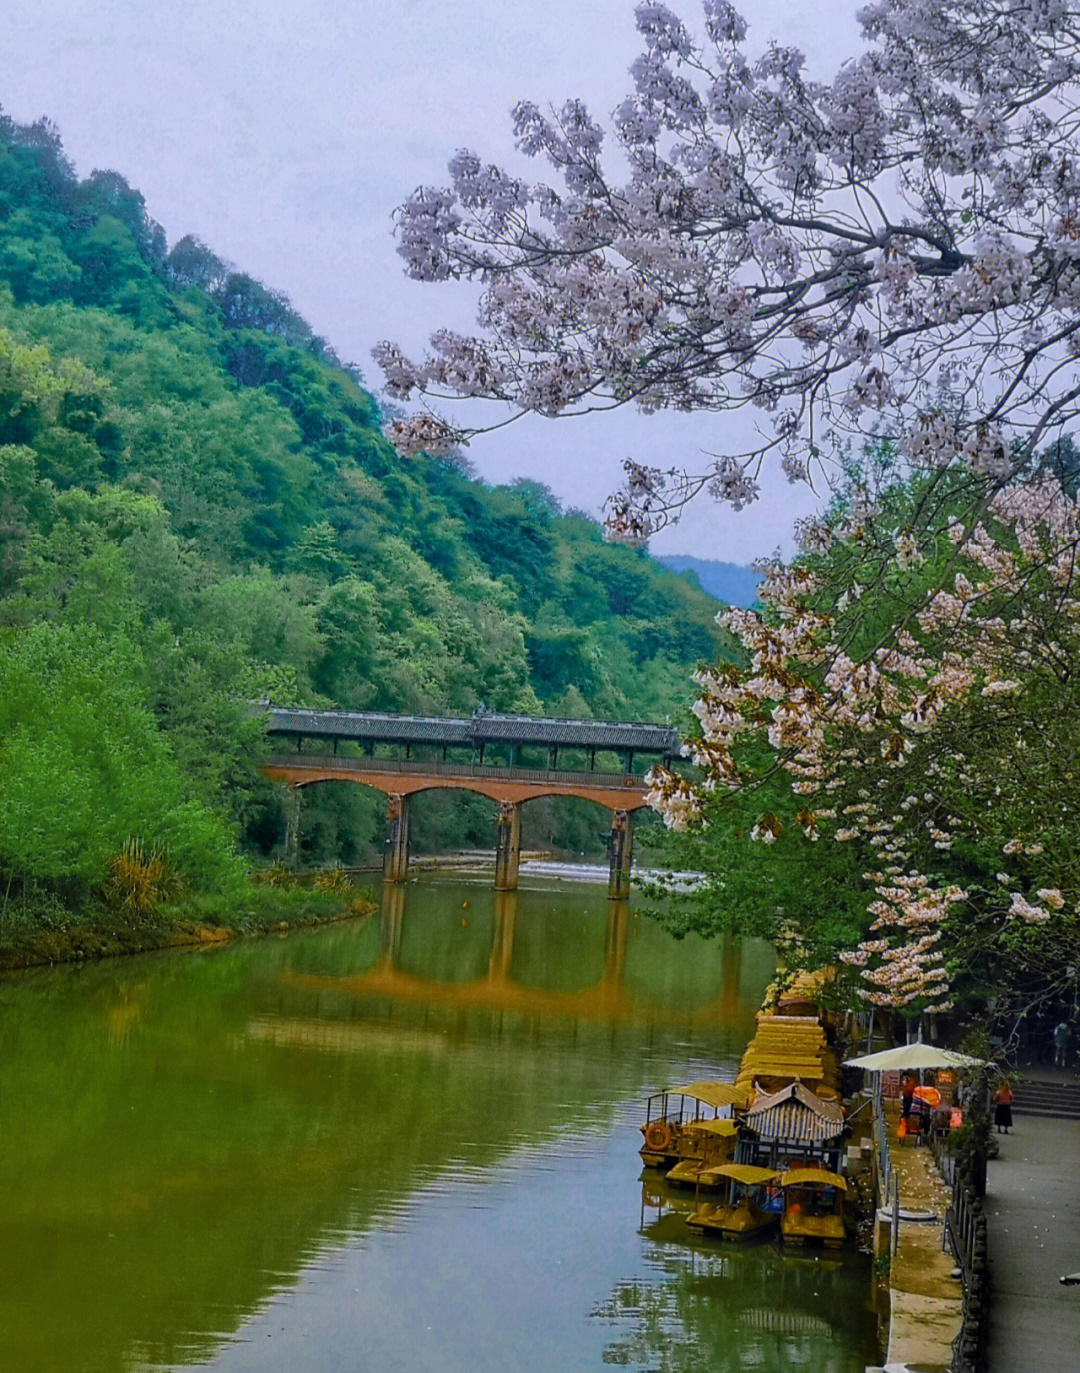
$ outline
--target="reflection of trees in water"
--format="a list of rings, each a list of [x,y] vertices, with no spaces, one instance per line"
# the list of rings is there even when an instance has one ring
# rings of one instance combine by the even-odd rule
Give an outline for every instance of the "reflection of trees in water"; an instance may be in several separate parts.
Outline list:
[[[619,1284],[607,1302],[591,1314],[612,1324],[617,1333],[603,1352],[606,1365],[649,1369],[651,1373],[699,1373],[700,1369],[723,1370],[810,1368],[816,1373],[859,1373],[878,1358],[868,1262],[857,1256],[834,1259],[787,1256],[774,1245],[755,1245],[749,1249],[730,1246],[705,1252],[686,1247],[677,1255],[657,1249],[646,1255],[657,1267],[657,1279],[636,1279]]]
[[[443,1175],[491,1171],[522,1147],[544,1147],[573,1121],[606,1131],[621,1100],[639,1091],[645,1056],[681,1056],[689,1043],[715,1055],[740,1053],[770,967],[725,1019],[724,988],[747,961],[725,960],[722,948],[680,945],[599,890],[498,894],[464,883],[410,884],[387,916],[196,955],[54,969],[9,984],[4,994],[4,1047],[0,1068],[5,1143],[0,1160],[0,1367],[114,1370],[206,1358],[246,1317],[293,1283],[315,1254],[381,1226],[387,1213]],[[624,954],[638,975],[630,1000],[646,999],[647,1013],[621,1018],[607,1014]],[[688,986],[712,1017],[699,1037],[681,1010]]]
[[[370,921],[362,955],[335,958],[328,942],[283,975],[282,983],[318,996],[323,1007],[331,996],[356,1006],[377,999],[393,1004],[396,1014],[413,1004],[430,1011],[512,1013],[544,1020],[717,1027],[716,1055],[738,1054],[753,1026],[753,1014],[775,965],[771,948],[760,941],[700,941],[695,945],[675,942],[653,920],[641,919],[628,902],[607,901],[595,891],[496,892],[461,884],[386,884],[379,919]]]
[[[723,988],[741,964],[718,949],[679,945],[599,888],[499,894],[468,884],[428,883],[397,889],[381,917],[193,956],[126,961],[34,974],[6,990],[0,1084],[6,1145],[0,1155],[0,1366],[69,1369],[86,1365],[118,1371],[136,1362],[173,1364],[205,1356],[276,1292],[291,1285],[314,1254],[350,1235],[376,1230],[389,1210],[450,1171],[495,1169],[521,1146],[543,1147],[573,1120],[604,1131],[623,1097],[639,1090],[643,1055],[690,1042],[738,1054],[765,981],[724,1020]],[[649,1001],[646,1014],[617,1015],[626,949],[638,968],[635,994]],[[707,1039],[695,1039],[682,1008],[688,986],[710,1018]]]

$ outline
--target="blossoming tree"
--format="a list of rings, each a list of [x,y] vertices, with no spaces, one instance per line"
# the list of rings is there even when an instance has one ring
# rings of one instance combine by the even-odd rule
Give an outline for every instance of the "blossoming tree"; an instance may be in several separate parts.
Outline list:
[[[703,470],[663,472],[632,462],[608,513],[613,536],[644,540],[701,490],[738,508],[756,499],[762,463],[778,461],[791,481],[806,480],[850,439],[895,438],[909,481],[880,508],[855,489],[842,518],[805,524],[801,562],[767,569],[763,613],[732,611],[725,622],[746,655],[746,667],[703,671],[691,752],[700,780],[657,770],[652,802],[688,834],[735,806],[762,851],[796,836],[840,890],[864,889],[861,926],[846,952],[865,1002],[910,1010],[946,1009],[961,962],[971,955],[985,984],[1007,965],[1040,975],[1047,996],[1077,964],[1076,735],[1080,608],[1075,596],[1076,503],[1048,479],[1031,480],[1037,449],[1068,431],[1080,414],[1080,7],[1065,0],[870,0],[860,13],[866,46],[826,82],[809,79],[794,48],[746,52],[746,26],[726,0],[703,0],[704,29],[694,33],[664,5],[647,0],[635,9],[645,49],[631,69],[632,89],[611,118],[617,156],[606,156],[605,131],[578,100],[549,113],[523,102],[512,113],[521,152],[547,166],[536,182],[458,151],[446,187],[421,186],[398,211],[398,248],[412,277],[476,283],[480,329],[469,337],[441,329],[420,360],[385,342],[376,351],[391,397],[424,405],[388,429],[402,453],[445,452],[472,435],[437,414],[439,401],[476,396],[551,417],[605,407],[757,412],[763,423],[761,442],[741,452],[717,452]]]
[[[896,486],[874,514],[823,522],[815,532],[816,552],[789,566],[770,564],[761,589],[762,610],[731,610],[721,617],[744,651],[745,666],[703,670],[697,675],[699,736],[686,745],[699,776],[656,768],[651,799],[673,829],[693,829],[742,814],[753,841],[851,849],[863,871],[845,879],[868,913],[864,936],[840,958],[858,972],[858,995],[870,1005],[940,1012],[951,1008],[950,984],[957,978],[968,992],[997,997],[1001,1010],[1071,994],[1080,960],[1080,568],[1080,510],[1055,479],[1044,476],[993,492],[981,518],[919,529],[918,512],[928,479]],[[885,576],[876,565],[885,541],[895,549]],[[822,853],[822,874],[837,865]]]
[[[413,278],[478,282],[480,333],[437,331],[427,357],[412,361],[390,342],[375,350],[393,398],[488,397],[548,417],[614,405],[722,411],[747,406],[767,415],[767,432],[751,451],[717,454],[704,471],[663,473],[631,462],[610,513],[613,533],[644,538],[700,488],[739,508],[756,498],[760,464],[775,454],[791,481],[805,480],[843,431],[900,433],[912,463],[938,464],[959,455],[971,468],[1004,479],[1017,452],[1031,451],[1077,415],[1080,391],[1073,362],[1080,344],[1080,166],[1074,142],[1080,106],[1080,11],[1066,0],[871,0],[859,14],[867,45],[827,82],[809,80],[799,51],[774,45],[755,57],[744,52],[746,25],[726,0],[704,0],[704,32],[694,34],[664,5],[647,0],[635,8],[645,50],[631,68],[633,89],[612,115],[622,177],[607,170],[604,130],[578,100],[550,113],[521,102],[512,115],[521,152],[548,165],[548,179],[531,182],[462,149],[451,159],[449,186],[418,188],[398,210],[398,248]],[[390,434],[403,453],[446,451],[470,436],[428,409],[394,423]],[[965,411],[949,415],[938,402],[943,388],[966,395]]]

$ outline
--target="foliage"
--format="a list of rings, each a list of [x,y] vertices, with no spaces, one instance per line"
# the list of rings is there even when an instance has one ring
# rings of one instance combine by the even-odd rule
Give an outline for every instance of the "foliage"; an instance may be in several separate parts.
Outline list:
[[[235,860],[224,824],[194,794],[193,780],[183,774],[170,754],[168,743],[139,695],[140,655],[122,633],[107,637],[91,626],[39,622],[0,644],[0,768],[5,803],[0,809],[0,868],[22,881],[45,880],[79,893],[94,889],[105,879],[112,857],[136,835],[168,849],[176,866],[195,886],[218,885],[235,872]]]
[[[345,869],[339,862],[317,873],[313,883],[315,890],[343,893],[351,890],[352,886],[351,881]]]
[[[1080,958],[1080,872],[1076,860],[1077,488],[1076,448],[1067,430],[1080,413],[1077,355],[1080,49],[1076,7],[1049,0],[876,0],[859,12],[866,46],[827,83],[806,80],[796,49],[774,46],[756,60],[745,53],[746,25],[726,0],[704,0],[703,40],[664,5],[646,0],[635,11],[645,50],[631,69],[634,89],[613,115],[619,174],[606,170],[604,131],[577,100],[548,115],[526,101],[513,110],[520,150],[551,165],[552,181],[524,181],[464,150],[451,159],[448,187],[420,187],[398,211],[398,250],[415,279],[480,283],[479,334],[437,331],[419,361],[387,342],[375,351],[395,399],[485,397],[548,416],[616,406],[724,411],[750,405],[769,417],[756,448],[719,455],[704,473],[664,472],[632,461],[608,521],[615,536],[640,541],[702,488],[738,509],[757,498],[760,463],[776,455],[790,481],[808,480],[826,460],[833,497],[824,518],[802,523],[802,560],[765,568],[764,609],[725,615],[743,664],[701,671],[691,754],[701,783],[657,770],[653,802],[685,837],[676,852],[711,875],[690,928],[732,921],[780,930],[794,908],[819,951],[843,949],[861,999],[910,1014],[948,1010],[954,986],[968,999],[1021,1009],[1034,999],[1073,1001]],[[387,432],[403,455],[441,451],[470,437],[427,410],[394,419]],[[768,863],[733,851],[740,829],[769,853]],[[837,906],[820,910],[822,884]]]
[[[140,839],[129,839],[112,861],[104,885],[104,895],[108,904],[123,914],[138,916],[145,916],[167,899],[176,884],[163,851],[158,849],[145,853]]]
[[[379,405],[280,295],[221,261],[192,237],[169,247],[138,192],[112,171],[78,180],[51,125],[20,126],[0,115],[0,782],[0,893],[8,889],[10,910],[32,909],[46,888],[72,907],[104,898],[112,865],[139,839],[145,856],[161,851],[189,892],[237,888],[238,852],[257,864],[280,852],[284,830],[280,794],[255,771],[265,746],[245,701],[470,714],[475,708],[662,719],[677,708],[687,667],[715,651],[714,604],[636,550],[608,546],[594,521],[567,513],[534,482],[491,488],[469,478],[456,461],[403,463],[379,433]],[[303,860],[314,865],[363,861],[381,848],[384,802],[359,788],[311,788],[304,801]],[[433,829],[447,845],[491,843],[491,819],[485,807],[438,802]],[[558,820],[554,837],[577,848],[579,827]]]
[[[253,870],[249,875],[249,880],[256,885],[277,889],[287,890],[295,888],[299,883],[295,871],[280,860],[276,860],[266,867]]]
[[[741,642],[747,666],[699,673],[698,736],[688,746],[704,774],[704,786],[657,769],[653,799],[673,827],[689,829],[692,852],[713,849],[714,886],[721,885],[732,839],[707,837],[703,827],[738,816],[762,858],[742,861],[755,869],[803,866],[815,894],[800,917],[820,947],[832,947],[855,973],[856,995],[868,1003],[915,1013],[950,1009],[952,983],[970,1005],[993,1001],[999,1016],[1072,997],[1080,951],[1080,871],[1076,847],[1077,665],[1080,610],[1074,593],[1080,526],[1077,504],[1045,470],[1036,482],[985,492],[980,520],[946,522],[957,492],[939,476],[893,485],[872,513],[838,502],[833,523],[818,530],[817,552],[789,567],[773,563],[761,588],[762,612],[728,611],[722,620]],[[838,877],[849,921],[812,909],[822,887]],[[740,893],[763,916],[763,898]]]

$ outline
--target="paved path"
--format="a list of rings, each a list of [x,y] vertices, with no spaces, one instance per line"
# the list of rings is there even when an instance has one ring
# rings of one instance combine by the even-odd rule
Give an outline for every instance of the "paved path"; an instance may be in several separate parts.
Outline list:
[[[924,1145],[898,1143],[896,1136],[899,1108],[894,1101],[886,1103],[890,1160],[899,1180],[901,1213],[913,1218],[900,1220],[898,1248],[890,1269],[890,1324],[885,1369],[902,1369],[930,1373],[948,1373],[953,1342],[960,1330],[962,1321],[962,1286],[952,1275],[955,1262],[950,1252],[943,1251],[943,1220],[948,1204],[948,1193],[929,1149]]]
[[[991,1292],[988,1373],[1059,1373],[1080,1368],[1080,1286],[1065,1287],[1058,1282],[1062,1274],[1080,1271],[1080,1122],[1019,1115],[1009,1135],[1000,1137],[1000,1158],[989,1161],[986,1203]]]

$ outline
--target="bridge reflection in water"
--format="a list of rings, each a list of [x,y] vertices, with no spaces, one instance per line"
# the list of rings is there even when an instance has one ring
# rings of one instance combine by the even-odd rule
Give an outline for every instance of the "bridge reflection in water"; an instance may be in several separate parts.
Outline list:
[[[363,971],[328,974],[295,969],[281,975],[291,987],[311,993],[331,992],[352,999],[386,999],[393,1003],[466,1011],[513,1012],[523,1016],[600,1022],[679,1023],[688,1027],[733,1026],[745,1011],[746,993],[742,986],[745,945],[729,936],[720,941],[711,992],[692,1006],[644,996],[627,978],[628,936],[639,928],[627,901],[608,901],[602,967],[596,981],[565,991],[525,980],[536,975],[526,959],[515,961],[515,937],[518,927],[518,892],[495,892],[486,973],[453,981],[404,966],[403,945],[406,923],[406,889],[399,884],[385,884],[379,920],[379,949],[374,963]],[[762,975],[760,950],[751,943],[756,956],[752,972],[756,982]],[[419,916],[418,933],[429,916]]]
[[[180,956],[133,958],[49,969],[5,981],[0,1086],[5,1131],[0,1172],[0,1368],[112,1373],[198,1365],[218,1372],[417,1368],[430,1373],[471,1373],[483,1368],[603,1370],[612,1323],[587,1315],[651,1265],[652,1240],[637,1235],[640,1100],[658,1084],[736,1068],[774,961],[761,942],[678,941],[597,889],[566,884],[499,894],[481,883],[425,879],[384,887],[384,908],[368,918]],[[724,1295],[711,1292],[701,1315],[746,1357],[746,1340],[723,1321]],[[648,1306],[619,1323],[621,1334],[648,1322]],[[831,1355],[800,1365],[853,1373]]]
[[[407,874],[409,855],[409,798],[419,792],[438,789],[467,790],[499,803],[496,839],[495,886],[502,891],[516,889],[519,875],[521,806],[530,799],[563,795],[589,800],[611,810],[609,897],[619,901],[628,895],[632,857],[633,813],[647,804],[648,783],[634,768],[635,757],[654,756],[670,764],[679,744],[671,727],[643,724],[553,719],[477,713],[469,718],[290,710],[266,706],[263,711],[267,734],[295,741],[296,754],[271,756],[260,767],[264,775],[292,787],[287,824],[287,849],[293,862],[298,850],[301,788],[329,781],[344,781],[376,788],[387,795],[387,833],[383,869],[385,882],[400,882]],[[560,749],[581,759],[587,767],[558,767]],[[597,754],[623,764],[622,771],[596,769]],[[525,766],[525,752],[546,754],[547,766]],[[375,746],[395,748],[402,757],[375,756]],[[304,753],[304,743],[317,740],[320,754]],[[503,754],[505,762],[491,763],[492,750]]]

